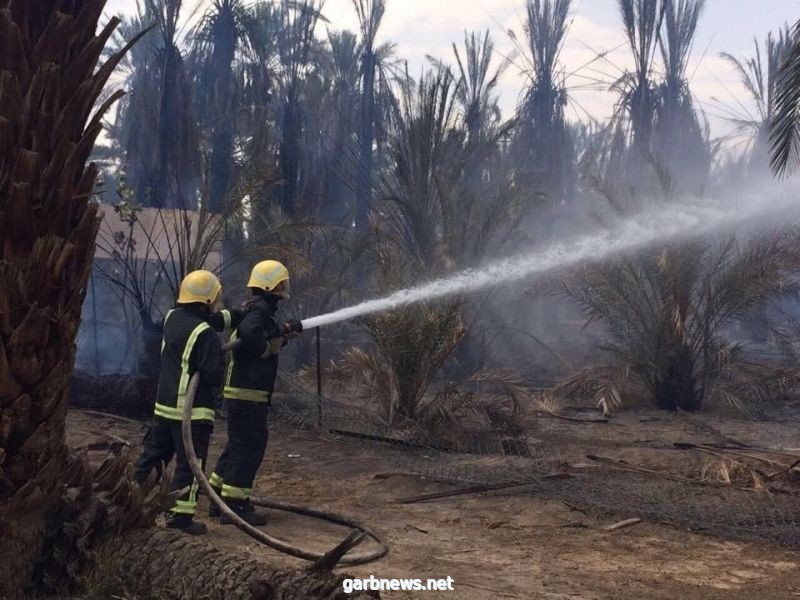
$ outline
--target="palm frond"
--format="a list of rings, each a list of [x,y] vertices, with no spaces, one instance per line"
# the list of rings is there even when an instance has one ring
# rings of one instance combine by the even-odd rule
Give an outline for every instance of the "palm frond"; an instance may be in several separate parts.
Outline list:
[[[800,21],[794,27],[791,36],[791,47],[783,61],[777,76],[775,88],[775,116],[770,126],[771,154],[770,164],[774,172],[780,176],[784,175],[800,161]]]

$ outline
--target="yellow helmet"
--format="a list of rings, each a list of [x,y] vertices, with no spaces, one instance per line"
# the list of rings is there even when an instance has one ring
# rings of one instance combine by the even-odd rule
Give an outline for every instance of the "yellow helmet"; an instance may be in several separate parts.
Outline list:
[[[288,287],[289,273],[286,267],[280,262],[273,260],[268,260],[257,263],[253,268],[247,286],[248,288],[257,288],[269,292],[275,291],[282,282],[286,282],[279,291],[288,292]]]
[[[217,277],[211,272],[204,270],[198,270],[190,273],[185,277],[181,283],[178,301],[179,304],[197,303],[203,303],[209,305],[215,303],[222,289],[221,285]]]

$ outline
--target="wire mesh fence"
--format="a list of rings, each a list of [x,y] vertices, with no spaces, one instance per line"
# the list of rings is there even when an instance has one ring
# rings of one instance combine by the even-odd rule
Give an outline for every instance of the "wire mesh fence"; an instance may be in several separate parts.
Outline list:
[[[295,427],[317,428],[320,404],[322,408],[322,433],[337,434],[384,451],[388,460],[401,460],[404,470],[430,480],[467,485],[490,485],[516,483],[512,491],[490,491],[491,494],[515,493],[562,502],[593,517],[639,518],[725,539],[773,543],[792,548],[800,548],[800,499],[797,495],[747,491],[732,486],[712,485],[702,481],[690,481],[683,477],[622,471],[600,464],[574,464],[575,453],[565,449],[564,441],[571,424],[557,425],[546,434],[536,431],[536,437],[510,436],[501,432],[476,432],[446,446],[421,430],[392,430],[368,404],[309,393],[300,386],[287,384],[282,388],[289,391],[274,401],[273,420]],[[610,445],[619,432],[602,426],[596,428],[597,435],[587,446]],[[570,477],[556,478],[546,476],[567,472]]]

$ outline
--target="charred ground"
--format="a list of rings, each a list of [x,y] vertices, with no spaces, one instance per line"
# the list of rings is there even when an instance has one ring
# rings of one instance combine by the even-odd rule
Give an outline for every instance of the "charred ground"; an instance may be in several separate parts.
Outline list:
[[[708,465],[716,459],[673,447],[674,442],[721,444],[732,437],[750,445],[791,441],[796,424],[791,422],[747,421],[718,413],[703,419],[643,410],[629,410],[613,418],[611,423],[583,424],[542,417],[536,421],[537,439],[546,442],[533,457],[445,453],[397,448],[384,444],[302,430],[281,421],[273,427],[268,456],[256,485],[257,491],[272,497],[354,515],[389,538],[390,555],[376,564],[348,569],[355,576],[435,578],[453,576],[460,598],[719,598],[793,598],[800,592],[800,578],[797,574],[800,521],[787,507],[782,522],[769,507],[787,499],[781,495],[672,481],[670,477],[712,481]],[[68,418],[68,443],[86,448],[97,461],[122,441],[137,447],[145,425],[73,409]],[[270,511],[270,533],[322,550],[341,537],[342,530],[297,516]],[[545,472],[568,472],[572,478],[511,489],[403,504],[396,500],[436,491],[451,491],[491,479],[501,481]],[[208,540],[220,548],[266,558],[277,566],[297,566],[293,560],[253,543],[234,528],[212,524]],[[717,513],[752,522],[740,530],[712,517],[704,528],[688,521]],[[600,456],[660,474],[652,477],[587,460],[587,455]],[[645,517],[641,523],[609,532],[603,528],[631,517]],[[224,421],[218,423],[211,459],[220,451]],[[415,598],[409,593],[383,593],[387,598]],[[670,523],[683,514],[687,525]]]

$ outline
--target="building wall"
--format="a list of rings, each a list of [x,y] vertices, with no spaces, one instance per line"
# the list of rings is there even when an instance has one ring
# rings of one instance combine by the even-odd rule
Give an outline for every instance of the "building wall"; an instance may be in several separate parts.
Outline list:
[[[113,257],[113,235],[123,231],[127,237],[130,230],[110,205],[102,205],[102,219],[95,256],[93,271],[83,308],[82,321],[77,340],[76,369],[95,374],[136,373],[142,342],[140,317],[131,302],[123,297],[107,276],[120,277],[121,266]],[[171,265],[169,239],[175,239],[177,232],[189,232],[195,240],[199,219],[198,213],[191,211],[179,211],[144,208],[138,215],[138,224],[134,225],[135,254],[140,270],[146,267],[148,283],[158,273],[161,262],[157,257]],[[160,284],[157,289],[157,310],[153,311],[152,318],[157,321],[175,302],[168,285]],[[204,267],[217,272],[221,263],[221,242],[217,241]],[[178,258],[177,250],[173,249],[172,256]]]

